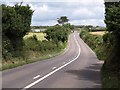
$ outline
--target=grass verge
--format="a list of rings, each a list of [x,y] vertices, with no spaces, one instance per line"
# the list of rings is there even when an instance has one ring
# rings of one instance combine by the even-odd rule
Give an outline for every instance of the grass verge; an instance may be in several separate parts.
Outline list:
[[[27,64],[28,64],[39,61],[44,60],[48,60],[49,58],[57,56],[63,53],[67,50],[67,43],[64,43],[64,47],[61,49],[56,50],[51,52],[52,51],[47,51],[46,53],[44,52],[45,53],[30,51],[26,51],[30,53],[31,53],[32,57],[30,59],[20,58],[12,58],[6,62],[3,62],[2,67],[1,71],[2,70],[11,69],[13,68]]]

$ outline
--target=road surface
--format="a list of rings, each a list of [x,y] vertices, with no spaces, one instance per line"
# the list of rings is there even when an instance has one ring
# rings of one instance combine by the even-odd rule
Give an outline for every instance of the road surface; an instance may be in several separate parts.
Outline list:
[[[79,32],[75,32],[69,36],[69,42],[67,50],[62,54],[58,56],[45,60],[22,66],[10,70],[6,70],[2,72],[2,80],[3,78],[2,84],[3,88],[20,88],[24,90],[24,89],[31,88],[101,88],[100,69],[102,65],[98,59],[97,58],[95,54],[83,41],[79,36]]]

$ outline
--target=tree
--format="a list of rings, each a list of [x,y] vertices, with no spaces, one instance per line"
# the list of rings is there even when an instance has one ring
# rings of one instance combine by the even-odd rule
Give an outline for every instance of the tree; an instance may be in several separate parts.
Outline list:
[[[110,54],[107,59],[109,59],[105,61],[104,68],[108,70],[113,72],[114,71],[116,73],[120,72],[120,71],[117,70],[120,70],[120,64],[119,66],[120,62],[120,1],[118,2],[105,2],[105,22],[107,27],[107,31],[110,33],[104,36],[104,40],[108,45],[110,49],[111,47],[111,51]]]
[[[106,16],[105,14],[105,22],[108,29],[106,29],[110,32],[116,32],[116,33],[120,32],[120,11],[119,13],[120,9],[120,1],[118,2],[105,2],[106,9],[105,7],[106,14],[105,12]]]
[[[6,37],[10,40],[11,47],[13,51],[20,51],[22,50],[23,42],[23,38],[26,34],[29,30],[30,32],[31,17],[32,17],[33,11],[31,10],[29,5],[25,6],[22,6],[22,2],[20,5],[16,4],[16,5],[11,7],[11,6],[2,5],[2,33],[3,37]],[[5,39],[3,38],[3,40],[4,41]]]
[[[113,38],[112,37],[113,41],[111,41],[115,43],[114,44],[113,46],[115,51],[117,51],[113,53],[116,53],[119,49],[120,51],[120,2],[105,2],[105,8],[106,6],[105,11],[106,11],[105,16],[105,22],[107,27],[107,31],[108,31],[112,34],[110,34]]]
[[[45,37],[48,41],[52,41],[56,43],[57,44],[60,42],[64,42],[62,43],[67,42],[68,38],[68,35],[69,31],[67,30],[68,29],[63,26],[57,25],[55,26],[54,26],[47,28],[46,32],[45,30],[46,36]]]
[[[66,16],[62,16],[59,18],[57,18],[58,23],[63,25],[64,24],[68,22],[69,20]]]

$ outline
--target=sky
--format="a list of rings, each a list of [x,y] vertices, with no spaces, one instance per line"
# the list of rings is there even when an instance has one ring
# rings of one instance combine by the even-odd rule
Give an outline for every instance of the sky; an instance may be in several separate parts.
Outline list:
[[[31,26],[38,26],[43,25],[41,26],[51,25],[49,26],[57,24],[57,18],[59,18],[61,16],[67,16],[69,20],[69,24],[70,23],[74,25],[86,25],[101,26],[105,26],[104,20],[105,14],[104,15],[105,11],[104,0],[45,0],[37,1],[39,0],[34,1],[28,0],[23,0],[25,1],[22,0],[23,4],[24,5],[28,4],[30,5],[32,10],[34,10],[33,16],[32,17]],[[12,6],[16,3],[19,1],[12,0],[10,3],[8,0],[4,0],[4,3],[8,5]],[[19,2],[21,2],[20,0]]]

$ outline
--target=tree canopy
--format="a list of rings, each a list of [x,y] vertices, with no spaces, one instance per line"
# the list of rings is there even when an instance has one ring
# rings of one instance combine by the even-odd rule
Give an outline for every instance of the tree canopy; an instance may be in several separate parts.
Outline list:
[[[58,23],[63,25],[64,24],[70,20],[66,17],[68,16],[62,16],[59,18],[57,18]]]
[[[3,43],[3,48],[9,51],[20,51],[22,50],[23,42],[23,38],[26,34],[29,30],[30,31],[31,18],[34,11],[30,9],[30,6],[29,5],[23,6],[21,2],[20,6],[19,4],[17,4],[14,6],[7,6],[3,4],[1,5],[2,7],[2,31],[3,41],[2,39]],[[13,50],[8,50],[11,48]],[[7,46],[10,45],[9,47]]]
[[[117,73],[116,76],[118,73],[120,69],[120,64],[119,66],[120,62],[120,1],[118,2],[105,2],[105,22],[107,27],[107,31],[109,31],[109,33],[108,33],[103,36],[103,40],[105,41],[106,45],[110,50],[109,54],[110,53],[106,61],[105,62],[104,66],[106,70],[111,72],[111,70],[113,74],[113,72]]]

